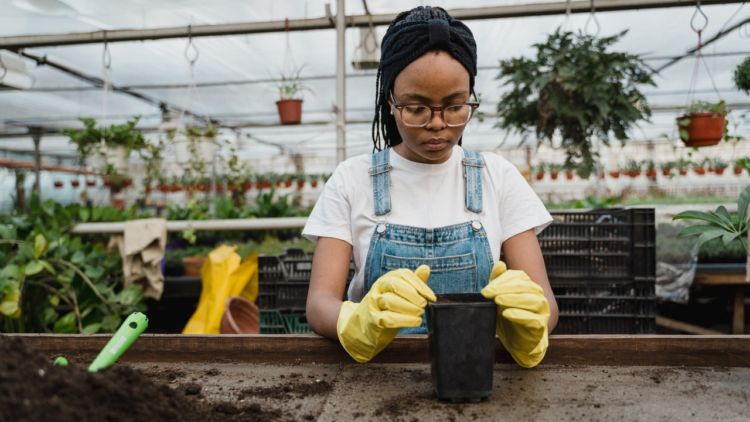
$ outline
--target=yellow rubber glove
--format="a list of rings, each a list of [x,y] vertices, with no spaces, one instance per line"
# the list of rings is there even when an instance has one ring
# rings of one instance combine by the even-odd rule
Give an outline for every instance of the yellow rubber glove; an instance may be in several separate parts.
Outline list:
[[[401,328],[420,326],[427,301],[436,301],[435,295],[426,283],[430,273],[430,267],[423,265],[414,270],[398,269],[384,274],[376,281],[360,303],[345,301],[342,306],[337,321],[337,332],[340,342],[349,355],[360,364],[369,361],[387,346],[398,333]]]
[[[498,261],[493,267],[488,285],[480,291],[484,297],[494,300],[497,305],[498,314],[497,318],[496,333],[502,344],[520,366],[527,368],[533,367],[540,363],[544,357],[548,346],[548,322],[550,314],[550,308],[542,288],[529,277],[525,272],[517,270],[508,270],[504,262]]]

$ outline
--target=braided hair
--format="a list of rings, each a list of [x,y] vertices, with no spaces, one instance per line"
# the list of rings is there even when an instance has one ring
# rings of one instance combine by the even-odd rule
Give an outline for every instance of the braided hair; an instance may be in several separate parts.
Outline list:
[[[380,151],[385,147],[392,147],[402,142],[394,116],[389,112],[388,96],[397,75],[409,64],[429,51],[443,50],[447,52],[465,67],[470,77],[470,92],[473,92],[477,66],[476,44],[472,33],[466,25],[450,16],[442,7],[419,6],[409,11],[400,13],[390,24],[381,42],[381,56],[376,79],[375,115],[372,127],[372,135],[374,150]]]

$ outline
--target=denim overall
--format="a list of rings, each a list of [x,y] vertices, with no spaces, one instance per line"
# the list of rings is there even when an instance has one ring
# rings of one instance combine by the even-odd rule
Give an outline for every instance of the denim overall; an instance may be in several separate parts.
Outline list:
[[[476,218],[463,223],[437,228],[423,228],[387,223],[383,217],[391,212],[389,148],[373,154],[370,174],[372,179],[374,200],[374,213],[380,219],[373,232],[366,261],[364,280],[364,291],[368,292],[376,280],[386,272],[401,268],[414,269],[423,264],[430,266],[431,271],[428,284],[436,295],[448,293],[478,293],[487,283],[493,263],[490,247],[485,230],[479,219],[479,215],[482,211],[482,169],[485,164],[480,153],[464,150],[465,156],[462,162],[465,187],[465,206]],[[420,327],[402,329],[400,333],[407,334],[426,333],[426,312]]]

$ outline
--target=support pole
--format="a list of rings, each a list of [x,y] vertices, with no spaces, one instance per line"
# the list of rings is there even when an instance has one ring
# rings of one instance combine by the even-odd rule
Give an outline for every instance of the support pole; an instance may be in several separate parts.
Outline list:
[[[34,158],[35,168],[34,166],[35,179],[33,187],[33,193],[39,198],[41,198],[40,189],[41,158],[40,145],[42,133],[41,129],[37,127],[29,127],[29,133],[31,134],[34,146]]]
[[[345,64],[346,60],[345,41],[346,24],[345,7],[345,0],[337,0],[336,21],[337,47],[336,80],[336,163],[340,163],[346,159],[346,124],[345,120],[346,106],[346,93]]]

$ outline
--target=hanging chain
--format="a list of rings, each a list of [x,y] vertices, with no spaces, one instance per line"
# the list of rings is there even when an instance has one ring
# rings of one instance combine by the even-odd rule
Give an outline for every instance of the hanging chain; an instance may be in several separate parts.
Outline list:
[[[567,31],[571,13],[571,1],[573,0],[566,0],[566,5],[565,18],[563,28]]]
[[[596,30],[593,34],[595,37],[599,35],[601,30],[601,26],[596,15],[594,0],[590,0],[590,12],[584,27],[584,32],[590,35],[589,26],[592,21],[595,25]]]

